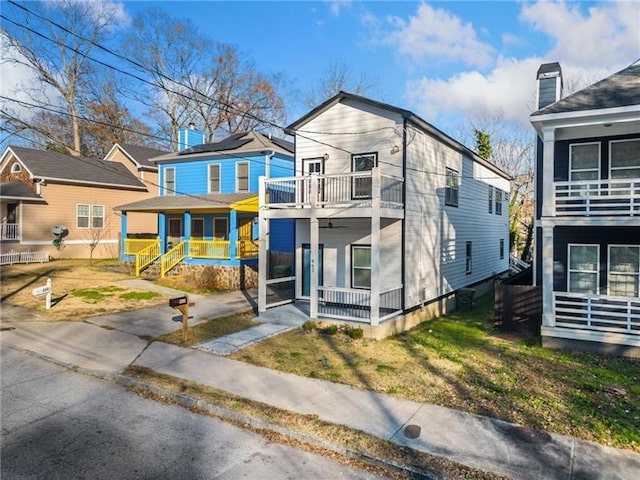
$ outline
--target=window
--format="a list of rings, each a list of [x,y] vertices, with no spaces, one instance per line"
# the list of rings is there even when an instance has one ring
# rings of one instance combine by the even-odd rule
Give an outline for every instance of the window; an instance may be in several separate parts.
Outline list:
[[[102,229],[104,226],[104,205],[91,205],[91,213],[92,223],[91,221],[92,228],[98,229]]]
[[[494,188],[493,186],[489,186],[488,195],[488,213],[493,213],[493,205],[494,199],[493,201]]]
[[[104,206],[100,205],[78,204],[76,210],[76,224],[77,228],[89,228],[100,229],[104,228],[105,219]]]
[[[599,257],[599,245],[594,245],[570,244],[568,247],[569,266],[568,273],[568,292],[597,294],[599,281],[598,277]]]
[[[371,176],[353,177],[352,192],[352,199],[364,199],[371,198],[372,180]],[[377,153],[368,153],[364,154],[360,154],[352,155],[352,172],[363,172],[370,171],[377,165]]]
[[[612,245],[609,247],[608,294],[612,295],[632,297],[639,297],[640,264],[640,246],[624,246]]]
[[[228,240],[228,222],[227,218],[213,218],[214,236],[214,240]]]
[[[352,288],[357,288],[370,289],[371,285],[371,250],[370,246],[356,245],[352,245],[351,252],[351,258],[352,268],[351,277]]]
[[[236,164],[236,192],[249,192],[249,163],[245,162],[240,162]]]
[[[569,180],[573,182],[595,180],[599,179],[600,153],[600,143],[588,143],[586,144],[576,144],[570,145],[570,171]]]
[[[465,270],[466,274],[471,274],[472,272],[472,242],[467,240],[466,245],[466,252],[465,259],[466,257],[465,266]]]
[[[90,210],[90,206],[86,204],[78,204],[77,207],[77,220],[76,224],[78,228],[88,228],[89,226]]]
[[[505,253],[504,249],[505,245],[505,241],[504,239],[500,239],[499,244],[499,257],[500,259],[504,259]]]
[[[220,193],[220,186],[221,182],[220,175],[220,164],[210,164],[208,173],[209,175],[209,193]]]
[[[612,141],[610,145],[610,179],[619,179],[640,178],[640,138],[634,140]]]
[[[16,162],[12,164],[11,169],[11,173],[18,173],[22,172],[22,168],[20,164]]]
[[[495,214],[498,215],[502,215],[502,213],[503,191],[499,189],[495,189]]]
[[[204,236],[204,218],[191,218],[191,238],[203,240]]]
[[[175,167],[169,167],[164,170],[165,175],[164,182],[164,195],[175,195]]]
[[[445,205],[458,206],[458,200],[459,178],[458,172],[447,167],[446,172]]]

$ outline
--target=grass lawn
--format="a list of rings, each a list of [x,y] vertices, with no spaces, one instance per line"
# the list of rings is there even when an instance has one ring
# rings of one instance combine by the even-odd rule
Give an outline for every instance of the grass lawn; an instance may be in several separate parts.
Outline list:
[[[92,264],[87,260],[55,260],[47,263],[27,264],[18,264],[1,267],[0,296],[2,301],[36,310],[43,316],[39,320],[48,321],[80,321],[92,316],[147,307],[166,303],[167,297],[154,292],[136,290],[119,285],[118,281],[132,277],[119,270],[118,260],[94,260]],[[33,288],[45,285],[48,277],[52,279],[52,308],[46,311],[44,297],[33,297],[32,292]]]
[[[483,297],[472,312],[458,313],[422,324],[406,333],[378,341],[352,339],[342,333],[331,335],[300,329],[271,338],[233,354],[231,358],[286,372],[343,383],[362,389],[373,390],[416,401],[436,404],[532,427],[640,452],[640,360],[603,357],[589,354],[558,352],[541,348],[539,339],[506,339],[492,333],[492,297]]]

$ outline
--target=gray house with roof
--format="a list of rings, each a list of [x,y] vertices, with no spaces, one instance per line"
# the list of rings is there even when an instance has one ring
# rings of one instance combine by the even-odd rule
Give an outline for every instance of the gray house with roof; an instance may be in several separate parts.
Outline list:
[[[559,63],[543,64],[538,71],[538,109],[529,117],[537,133],[536,196],[536,229],[535,282],[543,290],[543,322],[541,330],[543,345],[551,347],[588,349],[627,355],[640,356],[640,60],[624,69],[567,97],[562,99],[562,73]]]
[[[124,200],[134,201],[146,198],[153,194],[130,166],[116,159],[108,160],[90,158],[15,146],[9,146],[0,158],[0,211],[2,218],[0,244],[0,252],[47,251],[53,258],[109,258],[118,256],[120,219],[112,209]],[[132,222],[132,231],[157,235],[156,216],[140,216]]]

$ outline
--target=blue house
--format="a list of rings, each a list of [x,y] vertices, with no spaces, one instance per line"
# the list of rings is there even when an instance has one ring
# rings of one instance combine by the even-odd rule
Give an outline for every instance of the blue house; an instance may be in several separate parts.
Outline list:
[[[254,132],[236,134],[215,143],[203,144],[203,134],[191,129],[181,131],[179,152],[162,155],[149,160],[158,165],[158,196],[116,207],[121,213],[122,261],[135,261],[137,274],[153,263],[160,262],[160,276],[179,265],[207,265],[215,267],[227,277],[226,288],[235,288],[252,286],[257,283],[258,234],[257,230],[259,178],[290,177],[294,175],[294,147],[292,142]],[[148,212],[158,214],[158,239],[127,239],[127,216],[128,212]],[[272,251],[293,252],[294,220],[285,220],[270,230]]]

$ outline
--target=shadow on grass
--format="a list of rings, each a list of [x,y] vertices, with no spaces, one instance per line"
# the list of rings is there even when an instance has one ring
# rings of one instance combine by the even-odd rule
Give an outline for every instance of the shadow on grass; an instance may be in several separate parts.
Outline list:
[[[0,302],[4,302],[17,294],[23,290],[33,285],[40,279],[48,276],[57,270],[52,268],[38,274],[33,278],[29,281],[21,285],[12,291],[5,295],[0,298]],[[28,276],[24,274],[17,276],[16,278],[23,276]]]

